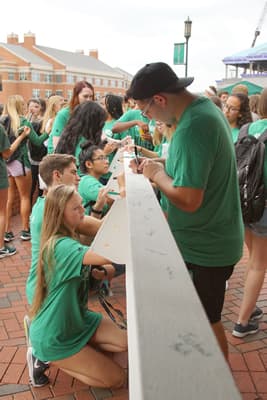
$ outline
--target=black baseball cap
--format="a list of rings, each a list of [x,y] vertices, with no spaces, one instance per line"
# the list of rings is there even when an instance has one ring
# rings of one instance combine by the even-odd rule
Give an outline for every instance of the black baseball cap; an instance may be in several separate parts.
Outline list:
[[[173,93],[177,92],[180,89],[184,88],[188,86],[192,83],[194,79],[193,77],[183,78],[178,78],[178,77],[168,64],[161,62],[156,62],[154,63],[146,64],[143,68],[139,70],[133,78],[130,87],[127,92],[127,95],[132,98],[138,100],[149,98],[156,94],[160,92]]]

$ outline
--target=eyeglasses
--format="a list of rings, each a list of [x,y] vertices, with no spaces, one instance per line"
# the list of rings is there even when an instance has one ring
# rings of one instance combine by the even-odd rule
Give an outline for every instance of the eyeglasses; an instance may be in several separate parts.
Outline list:
[[[224,105],[224,109],[230,112],[238,112],[241,110],[235,107],[231,106],[230,106],[226,104]]]
[[[147,104],[141,113],[141,114],[143,117],[147,117],[147,113],[152,104],[153,104],[154,100],[153,97]]]
[[[100,161],[104,161],[108,160],[108,157],[106,156],[101,156],[97,157],[91,160],[93,161],[100,160]]]

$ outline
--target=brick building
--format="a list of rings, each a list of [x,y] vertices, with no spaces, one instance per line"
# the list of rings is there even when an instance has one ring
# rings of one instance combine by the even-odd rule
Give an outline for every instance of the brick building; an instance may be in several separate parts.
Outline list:
[[[123,95],[128,87],[132,77],[126,72],[120,69],[113,68],[98,59],[98,50],[91,50],[87,56],[81,49],[74,52],[65,51],[48,47],[36,45],[36,41],[35,34],[28,32],[24,37],[23,43],[19,43],[18,35],[13,33],[7,36],[7,43],[0,43],[0,103],[5,103],[9,95],[16,94],[22,95],[26,100],[33,97],[47,98],[52,94],[62,95],[65,99],[70,99],[72,92],[72,88],[77,81],[86,80],[92,84],[95,88],[96,98],[109,92],[114,94]]]

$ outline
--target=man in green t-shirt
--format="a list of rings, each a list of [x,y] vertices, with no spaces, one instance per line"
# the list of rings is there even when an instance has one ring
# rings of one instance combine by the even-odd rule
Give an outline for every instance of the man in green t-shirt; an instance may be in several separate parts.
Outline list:
[[[224,299],[226,281],[230,278],[234,266],[242,256],[243,238],[243,228],[234,149],[228,124],[223,114],[209,99],[197,96],[184,89],[193,82],[193,78],[179,79],[174,72],[167,64],[159,62],[148,64],[135,74],[127,94],[135,99],[143,115],[176,127],[169,146],[168,156],[165,162],[146,160],[137,168],[147,177],[156,184],[167,199],[167,213],[169,225],[186,265],[192,276],[193,282],[208,317],[221,349],[227,359],[228,347],[221,319],[221,315]]]

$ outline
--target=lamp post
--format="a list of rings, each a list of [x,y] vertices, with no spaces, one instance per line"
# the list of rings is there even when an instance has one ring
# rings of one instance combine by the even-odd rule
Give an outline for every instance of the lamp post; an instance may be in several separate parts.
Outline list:
[[[188,65],[188,43],[190,36],[191,38],[191,33],[192,21],[191,21],[188,16],[187,20],[184,21],[184,36],[186,40],[186,54],[185,71],[185,77],[187,77]]]

